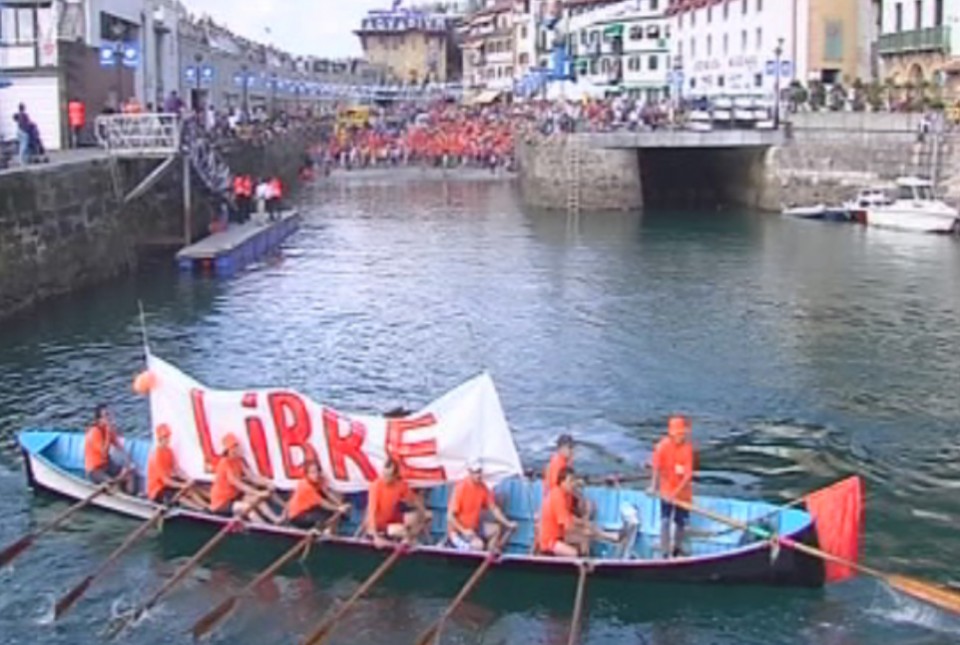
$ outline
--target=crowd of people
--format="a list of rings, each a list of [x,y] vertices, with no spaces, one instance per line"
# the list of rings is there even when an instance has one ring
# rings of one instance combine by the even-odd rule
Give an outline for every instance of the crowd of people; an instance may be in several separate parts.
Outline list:
[[[365,494],[349,500],[334,490],[315,459],[307,459],[302,476],[291,493],[282,495],[271,481],[253,470],[238,436],[229,432],[223,437],[210,486],[191,480],[179,466],[171,446],[171,426],[162,423],[155,430],[155,442],[148,460],[144,495],[164,507],[175,503],[223,517],[335,532],[338,522],[352,510],[353,504],[366,505],[358,535],[365,535],[377,548],[400,542],[413,545],[430,538],[433,516],[421,493],[410,486],[395,460],[388,458],[377,478],[371,482]],[[618,534],[600,529],[593,521],[595,509],[583,490],[584,480],[573,467],[575,443],[571,435],[562,435],[543,475],[543,494],[531,551],[545,556],[574,557],[588,556],[593,541],[609,542],[623,549],[636,537],[636,527],[626,523]],[[696,453],[689,439],[690,423],[684,416],[674,416],[669,421],[667,435],[657,445],[652,456],[651,496],[661,498],[661,551],[664,558],[683,556],[684,530],[689,518]],[[472,459],[467,462],[466,476],[454,484],[447,501],[444,545],[459,550],[495,550],[501,547],[501,537],[519,527],[498,505],[492,490],[484,481],[483,461]],[[87,478],[96,483],[122,486],[126,494],[137,494],[138,477],[105,405],[96,408],[93,423],[85,434],[84,463]]]

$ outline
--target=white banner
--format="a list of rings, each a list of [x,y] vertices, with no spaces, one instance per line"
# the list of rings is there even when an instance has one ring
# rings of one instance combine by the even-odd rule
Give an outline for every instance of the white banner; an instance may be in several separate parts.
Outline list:
[[[274,389],[227,391],[209,389],[158,357],[148,356],[148,368],[156,380],[149,396],[153,428],[166,422],[172,430],[171,444],[181,468],[195,480],[210,481],[226,434],[232,432],[239,438],[247,465],[282,489],[291,489],[302,476],[304,459],[309,454],[315,455],[333,488],[341,492],[363,491],[381,471],[388,454],[397,461],[404,477],[414,486],[433,486],[465,477],[469,459],[482,459],[485,480],[491,484],[524,473],[491,376],[482,373],[419,411],[398,420],[375,416],[344,414],[291,390]]]

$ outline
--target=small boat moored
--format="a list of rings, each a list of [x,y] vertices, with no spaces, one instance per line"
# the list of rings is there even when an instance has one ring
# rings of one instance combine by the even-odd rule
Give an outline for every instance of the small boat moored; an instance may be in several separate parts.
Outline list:
[[[896,180],[896,195],[894,199],[885,203],[874,204],[866,207],[865,222],[867,226],[904,231],[926,233],[947,233],[960,234],[960,213],[937,198],[932,183],[927,180],[915,177],[902,177]]]

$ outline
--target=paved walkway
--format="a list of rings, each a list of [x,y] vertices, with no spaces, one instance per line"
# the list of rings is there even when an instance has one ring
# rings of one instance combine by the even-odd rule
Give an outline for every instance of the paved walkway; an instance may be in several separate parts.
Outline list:
[[[81,148],[72,150],[51,151],[48,153],[49,163],[41,164],[33,164],[26,166],[20,166],[18,161],[15,159],[11,161],[11,165],[8,169],[0,170],[0,175],[10,174],[20,172],[35,172],[50,168],[52,166],[84,162],[94,159],[107,157],[107,152],[99,148]]]

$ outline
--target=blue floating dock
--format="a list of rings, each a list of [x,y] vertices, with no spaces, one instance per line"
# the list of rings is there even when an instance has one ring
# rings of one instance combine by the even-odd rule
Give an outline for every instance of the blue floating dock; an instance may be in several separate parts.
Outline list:
[[[301,217],[298,210],[289,210],[279,214],[278,219],[261,223],[249,222],[242,224],[232,224],[224,231],[216,233],[180,250],[175,257],[181,270],[185,272],[203,271],[223,275],[233,274],[252,262],[258,261],[278,248],[282,242],[298,228],[301,222]]]

